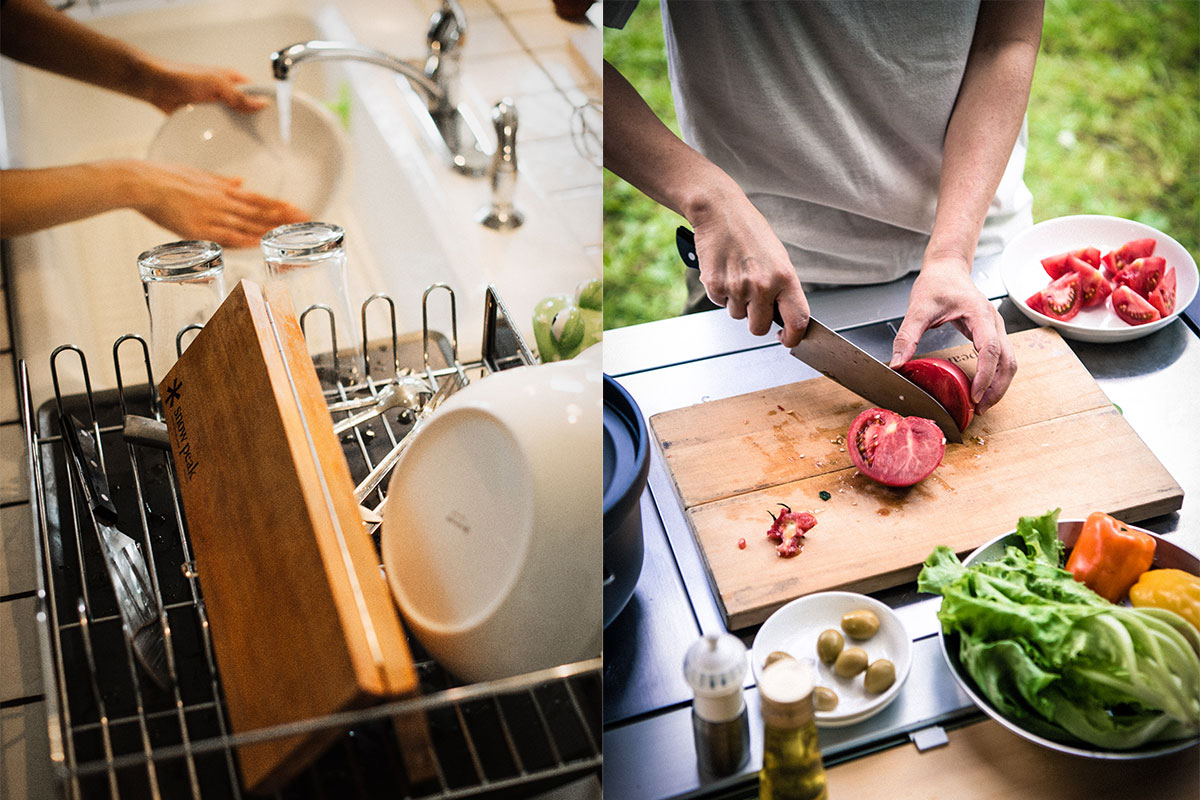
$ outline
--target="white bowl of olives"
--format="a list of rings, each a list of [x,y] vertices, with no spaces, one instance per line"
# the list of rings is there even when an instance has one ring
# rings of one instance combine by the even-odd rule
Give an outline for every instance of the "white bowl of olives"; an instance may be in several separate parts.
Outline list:
[[[842,727],[858,723],[880,712],[895,699],[907,678],[911,662],[912,640],[898,616],[885,604],[863,594],[833,591],[813,594],[791,601],[769,617],[756,634],[752,649],[752,665],[757,679],[769,659],[785,656],[812,661],[816,672],[815,715],[819,727]]]

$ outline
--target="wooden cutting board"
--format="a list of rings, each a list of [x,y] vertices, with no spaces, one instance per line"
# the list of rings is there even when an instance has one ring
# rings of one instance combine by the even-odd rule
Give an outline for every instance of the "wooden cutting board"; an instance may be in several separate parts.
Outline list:
[[[374,546],[361,524],[352,478],[286,291],[240,282],[159,385],[187,522],[232,728],[237,733],[324,716],[415,691],[418,682],[400,620],[381,572]],[[238,747],[244,784],[253,793],[276,791],[309,765],[341,731],[328,729]]]
[[[657,414],[650,419],[652,429],[730,630],[760,623],[787,601],[813,592],[837,589],[868,592],[912,580],[935,545],[946,544],[962,555],[1014,527],[1019,517],[1061,507],[1063,518],[1083,517],[1100,509],[1132,523],[1181,508],[1183,491],[1108,399],[1066,343],[1052,328],[1023,331],[1010,336],[1020,369],[1002,402],[970,423],[962,444],[948,444],[942,464],[929,478],[908,489],[885,488],[857,472],[846,451],[845,436],[852,419],[870,403],[825,377]],[[780,559],[765,534],[780,503],[816,514],[818,521],[799,556]],[[970,345],[933,353],[957,362],[973,376],[976,355]]]

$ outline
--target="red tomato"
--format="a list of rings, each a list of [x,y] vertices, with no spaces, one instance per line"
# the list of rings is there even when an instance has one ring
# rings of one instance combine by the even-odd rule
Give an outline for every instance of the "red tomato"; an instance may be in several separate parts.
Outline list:
[[[887,486],[900,487],[912,486],[925,478],[939,466],[945,451],[945,438],[940,429],[930,420],[918,417],[904,417],[886,409],[870,408],[859,414],[852,423],[847,434],[848,451],[856,468],[869,478]]]
[[[1165,269],[1165,258],[1152,256],[1137,259],[1116,275],[1114,281],[1115,285],[1125,285],[1144,298],[1148,298],[1149,294],[1156,288],[1162,279]]]
[[[970,381],[962,369],[956,364],[944,358],[923,358],[910,361],[896,368],[898,372],[922,388],[938,401],[950,414],[960,431],[965,430],[972,420],[975,410],[970,397]]]
[[[1047,316],[1060,321],[1068,321],[1077,315],[1082,306],[1082,293],[1080,289],[1080,277],[1076,272],[1072,271],[1051,282],[1048,286],[1027,302],[1030,307]]]
[[[1054,280],[1069,271],[1068,258],[1075,257],[1097,269],[1101,267],[1101,255],[1100,250],[1094,247],[1085,247],[1077,250],[1059,254],[1041,260],[1041,264],[1049,276]]]
[[[1153,254],[1157,242],[1151,238],[1129,241],[1115,250],[1105,254],[1101,259],[1104,266],[1103,271],[1106,277],[1112,279],[1122,270],[1137,259],[1147,257]]]
[[[1123,285],[1117,287],[1112,294],[1112,302],[1114,310],[1121,319],[1131,325],[1139,325],[1155,321],[1161,318],[1160,312],[1145,299],[1137,294],[1128,286]]]
[[[1081,307],[1085,308],[1102,304],[1111,293],[1112,286],[1099,270],[1076,256],[1068,255],[1068,268],[1076,273],[1080,279]]]
[[[1160,283],[1152,290],[1147,298],[1149,302],[1164,318],[1174,312],[1176,292],[1176,274],[1174,268],[1167,268]]]

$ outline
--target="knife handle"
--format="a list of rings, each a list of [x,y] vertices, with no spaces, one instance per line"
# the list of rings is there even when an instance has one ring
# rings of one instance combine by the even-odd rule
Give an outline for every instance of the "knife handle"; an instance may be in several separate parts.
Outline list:
[[[107,524],[115,524],[117,517],[117,511],[112,499],[104,468],[91,429],[73,415],[67,415],[60,419],[60,425],[71,459],[74,463],[85,499],[96,518]]]
[[[684,226],[678,226],[676,233],[676,245],[682,260],[687,267],[699,271],[699,261],[695,243],[695,237],[693,231]],[[783,320],[777,304],[773,304],[773,321],[782,328],[786,326]]]

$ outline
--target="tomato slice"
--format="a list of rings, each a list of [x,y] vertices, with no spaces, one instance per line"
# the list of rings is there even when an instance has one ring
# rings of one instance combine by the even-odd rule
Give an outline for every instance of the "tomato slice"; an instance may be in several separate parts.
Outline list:
[[[1068,321],[1077,315],[1082,306],[1082,293],[1080,287],[1080,277],[1076,272],[1072,271],[1053,281],[1039,293],[1040,297],[1035,301],[1026,303],[1046,316],[1061,321]]]
[[[1070,258],[1074,257],[1099,270],[1102,263],[1100,249],[1093,247],[1086,247],[1080,249],[1059,254],[1042,259],[1041,263],[1044,269],[1051,278],[1055,279],[1069,271],[1070,267],[1068,262]]]
[[[1080,279],[1081,307],[1085,308],[1102,304],[1112,291],[1112,286],[1099,270],[1090,264],[1073,255],[1068,255],[1068,268],[1076,273]]]
[[[854,465],[867,477],[885,485],[895,487],[912,486],[930,475],[940,464],[945,452],[945,438],[940,429],[930,420],[919,417],[904,417],[886,409],[870,408],[859,414],[851,424],[847,436],[848,449]]]
[[[1149,294],[1156,288],[1163,278],[1166,266],[1164,258],[1153,256],[1137,259],[1117,274],[1113,282],[1117,285],[1125,285],[1144,298],[1148,298]]]
[[[965,372],[956,364],[946,359],[934,357],[912,360],[895,368],[898,372],[926,391],[948,411],[960,431],[965,430],[973,418],[975,411],[970,395],[970,382]]]
[[[1175,307],[1176,289],[1176,274],[1174,268],[1168,268],[1164,274],[1162,280],[1150,293],[1147,299],[1152,306],[1159,312],[1162,317],[1166,317],[1173,313]]]
[[[1133,291],[1129,286],[1121,285],[1116,288],[1112,295],[1112,302],[1114,310],[1121,319],[1131,325],[1137,325],[1144,324],[1161,319],[1161,313],[1144,298]]]
[[[1118,273],[1138,259],[1151,256],[1155,250],[1156,242],[1153,238],[1145,238],[1127,242],[1113,251],[1107,253],[1102,257],[1103,271],[1106,277],[1113,279]]]

